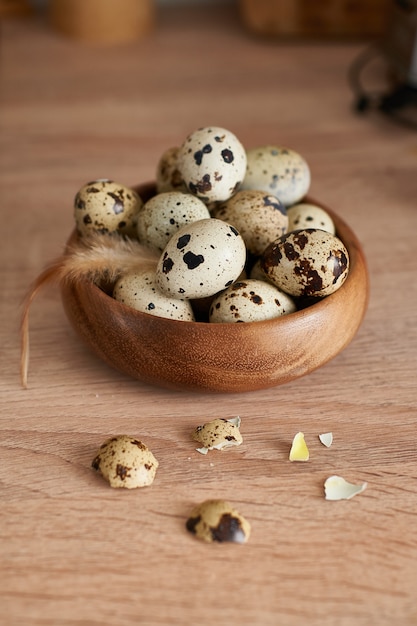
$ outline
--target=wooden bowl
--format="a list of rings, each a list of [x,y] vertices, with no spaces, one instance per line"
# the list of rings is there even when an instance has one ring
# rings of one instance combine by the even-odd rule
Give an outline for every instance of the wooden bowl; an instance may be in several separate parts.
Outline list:
[[[344,243],[350,255],[350,272],[343,286],[333,294],[308,307],[286,316],[266,321],[235,324],[211,324],[203,322],[186,322],[162,318],[139,312],[115,300],[96,285],[87,280],[63,284],[61,291],[65,311],[73,327],[90,348],[106,363],[136,379],[162,387],[191,391],[216,392],[246,392],[280,385],[305,375],[326,363],[344,349],[354,337],[363,319],[367,306],[369,291],[368,273],[363,252],[356,236],[344,221],[328,208],[324,207],[334,220],[337,234]],[[148,184],[136,188],[145,200],[152,195],[154,187]],[[322,205],[309,197],[307,201]]]

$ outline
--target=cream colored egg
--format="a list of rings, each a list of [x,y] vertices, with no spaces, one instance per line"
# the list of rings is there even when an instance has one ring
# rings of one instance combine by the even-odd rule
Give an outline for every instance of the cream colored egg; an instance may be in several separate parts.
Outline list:
[[[245,175],[246,169],[246,152],[243,146],[236,136],[228,130],[220,127],[205,127],[195,131],[188,136],[181,147],[178,156],[178,168],[189,191],[202,199],[207,203],[215,201],[224,201],[231,197],[239,187]]]
[[[237,230],[232,225],[214,218],[210,218],[194,222],[181,228],[170,240],[163,252],[157,266],[156,275],[156,281],[160,290],[169,297],[191,299],[208,297],[226,288],[234,282],[243,270],[246,259],[246,248],[243,239]]]
[[[268,244],[287,232],[288,222],[287,211],[285,207],[276,196],[257,190],[242,190],[212,211],[212,216],[234,225],[240,232],[250,253],[256,256],[262,253]]]
[[[306,229],[289,232],[275,242],[270,244],[262,256],[261,267],[271,281],[280,289],[294,296],[304,296],[321,297],[329,295],[341,287],[347,278],[349,270],[349,257],[347,249],[339,238],[325,231],[317,229]]]
[[[183,226],[189,223],[210,217],[209,211],[204,203],[194,195],[177,191],[170,191],[155,195],[143,205],[139,211],[137,221],[137,233],[140,242],[146,245],[162,251],[172,236]]]
[[[174,319],[182,321],[194,321],[194,314],[190,302],[176,298],[171,298],[166,296],[160,292],[156,285],[155,278],[155,271],[151,269],[145,269],[140,271],[129,273],[124,275],[118,279],[114,287],[113,296],[116,300],[139,311],[155,316]]]
[[[216,323],[256,322],[271,319],[292,313],[296,310],[296,305],[289,295],[281,291],[273,285],[266,282],[254,279],[249,279],[245,281],[237,281],[214,299],[210,308],[209,322]]]
[[[162,193],[168,191],[182,191],[186,193],[187,189],[180,172],[178,168],[178,159],[179,147],[170,147],[161,156],[157,164],[156,177],[156,188],[158,193]]]
[[[288,219],[288,231],[313,228],[324,230],[333,234],[335,234],[335,226],[333,221],[329,214],[321,207],[317,205],[309,203],[300,203],[292,206],[287,209]]]
[[[258,189],[277,196],[282,203],[287,206],[300,202],[307,192],[310,186],[311,177],[309,167],[306,161],[298,152],[286,147],[273,145],[268,145],[253,149],[247,150],[247,171],[240,189]]]
[[[74,214],[77,230],[82,234],[88,234],[93,232],[106,233],[118,232],[136,237],[136,221],[139,210],[143,203],[136,191],[119,183],[106,179],[100,179],[86,184],[76,194],[74,202]]]
[[[92,462],[92,467],[96,470],[100,472],[104,479],[108,481],[111,487],[116,488],[125,488],[130,489],[144,487],[151,485],[154,480],[159,463],[147,446],[135,437],[127,435],[118,435],[108,439],[101,445],[97,454]]]

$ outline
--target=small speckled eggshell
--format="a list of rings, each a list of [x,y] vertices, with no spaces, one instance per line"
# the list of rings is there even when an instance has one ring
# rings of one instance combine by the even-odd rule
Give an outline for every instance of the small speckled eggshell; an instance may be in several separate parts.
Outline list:
[[[329,214],[322,208],[316,205],[308,203],[300,203],[292,206],[287,209],[288,219],[288,232],[295,230],[312,228],[324,230],[334,235],[335,233],[335,226],[333,221]]]
[[[339,238],[327,232],[317,229],[305,229],[288,233],[269,246],[265,251],[262,257],[261,264],[262,269],[278,288],[294,296],[308,296],[321,297],[329,295],[341,287],[348,275],[349,267],[349,257],[347,249]]]
[[[92,232],[107,233],[118,232],[136,237],[136,220],[138,212],[143,203],[137,192],[119,183],[104,179],[88,182],[76,194],[74,202],[74,216],[78,232],[82,234],[88,234]]]
[[[244,543],[248,541],[251,529],[248,521],[227,501],[211,499],[203,502],[192,510],[191,514],[186,523],[186,529],[193,534],[199,539],[208,543],[217,542],[225,542]]]
[[[193,310],[189,301],[164,296],[156,286],[155,281],[155,271],[151,269],[146,269],[129,273],[122,276],[117,280],[113,290],[113,297],[118,301],[139,311],[145,312],[155,316],[174,319],[182,321],[195,321]]]
[[[179,191],[186,192],[187,188],[182,178],[182,176],[178,168],[178,159],[179,147],[170,147],[162,155],[157,165],[156,176],[156,188],[158,193],[162,193],[168,191]]]
[[[210,308],[209,321],[215,323],[252,322],[271,319],[292,313],[296,310],[296,305],[290,296],[273,285],[263,281],[254,279],[236,282],[215,298]]]
[[[214,218],[209,218],[195,222],[181,228],[170,240],[163,252],[157,266],[156,275],[156,282],[161,291],[167,296],[188,299],[203,298],[213,295],[226,288],[235,281],[242,271],[246,260],[246,249],[243,239],[238,232],[232,225]]]
[[[201,444],[202,448],[197,449],[204,454],[206,451],[215,449],[219,450],[223,450],[231,447],[240,445],[243,440],[238,424],[234,420],[230,420],[219,418],[198,426],[192,434],[194,440]]]
[[[232,224],[238,229],[250,253],[254,255],[260,255],[269,244],[287,232],[288,223],[287,210],[276,196],[257,190],[243,190],[237,192],[234,196],[213,211],[212,216]]]
[[[197,197],[189,193],[184,193],[177,191],[171,191],[158,194],[153,197],[144,204],[139,211],[137,221],[137,230],[139,241],[144,244],[162,251],[168,242],[172,235],[176,233],[181,227],[189,223],[203,219],[210,218],[210,214],[205,204]]]
[[[236,191],[244,178],[246,170],[246,151],[235,135],[228,130],[218,127],[205,127],[195,131],[188,136],[180,149],[178,157],[178,167],[189,191],[202,199],[206,202],[223,201],[232,196]]]
[[[304,197],[310,186],[311,178],[309,166],[303,157],[294,150],[282,146],[269,145],[247,150],[247,171],[240,189],[258,189],[277,196],[286,207],[299,202]]]
[[[135,437],[126,435],[118,435],[108,439],[101,445],[97,454],[92,463],[92,467],[96,470],[100,472],[104,479],[108,481],[111,487],[116,488],[125,488],[130,489],[148,486],[153,482],[158,466],[158,462],[148,447]]]

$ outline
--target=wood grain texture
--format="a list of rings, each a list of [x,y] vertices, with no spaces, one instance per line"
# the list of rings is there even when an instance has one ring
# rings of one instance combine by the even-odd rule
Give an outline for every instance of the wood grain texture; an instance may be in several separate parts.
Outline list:
[[[417,459],[415,440],[417,417],[417,295],[415,245],[417,226],[417,138],[413,133],[374,113],[362,118],[353,114],[345,71],[363,46],[349,43],[325,45],[271,43],[249,37],[232,11],[162,10],[152,36],[132,44],[99,49],[58,37],[42,20],[4,22],[2,38],[0,185],[2,189],[0,434],[0,623],[5,626],[211,625],[265,625],[310,623],[316,626],[415,626],[417,622]],[[153,179],[157,160],[166,146],[177,145],[188,131],[209,123],[231,128],[247,147],[276,142],[295,148],[311,163],[313,195],[335,210],[357,234],[368,262],[371,288],[368,312],[353,342],[331,362],[307,376],[279,387],[245,394],[198,394],[155,389],[115,371],[91,354],[69,326],[57,288],[45,290],[31,310],[31,371],[28,390],[21,389],[19,377],[19,325],[22,300],[32,280],[63,248],[73,225],[68,206],[79,187],[93,178],[109,177],[127,184]],[[153,486],[139,491],[111,490],[91,468],[91,461],[104,438],[117,433],[135,434],[150,447],[160,464]],[[207,498],[227,498],[252,524],[251,540],[245,546],[200,544],[185,529],[185,519],[195,504]],[[195,426],[214,417],[230,417],[240,414],[244,444],[228,451],[198,455],[190,434]],[[323,481],[334,473],[354,482],[368,481],[366,492],[349,501],[329,502],[323,498]],[[301,429],[311,450],[307,464],[287,461],[292,438]],[[316,436],[333,430],[334,444],[327,450]]]

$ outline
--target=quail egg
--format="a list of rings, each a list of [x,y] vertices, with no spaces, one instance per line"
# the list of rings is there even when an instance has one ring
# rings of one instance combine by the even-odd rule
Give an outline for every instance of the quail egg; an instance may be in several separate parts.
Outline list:
[[[332,234],[318,229],[305,229],[288,233],[268,246],[261,258],[261,266],[266,275],[276,286],[292,296],[308,296],[321,297],[329,295],[341,287],[348,275],[349,269],[349,257],[347,249],[339,238]]]
[[[194,195],[177,191],[170,191],[155,195],[143,205],[139,211],[137,221],[137,230],[139,241],[144,244],[162,251],[171,237],[182,225],[202,219],[210,218],[210,214],[208,209],[202,201]]]
[[[156,188],[158,193],[162,193],[168,191],[187,191],[187,189],[180,172],[178,168],[178,159],[179,147],[170,147],[162,155],[157,165],[156,176]]]
[[[155,281],[155,270],[151,269],[144,269],[122,275],[116,282],[113,291],[113,297],[118,301],[139,311],[160,317],[169,318],[184,321],[195,321],[193,310],[189,301],[176,298],[170,298],[163,295],[156,286]]]
[[[106,179],[100,179],[86,184],[76,194],[74,202],[74,214],[77,230],[82,234],[88,234],[92,232],[107,233],[118,232],[132,236],[136,236],[136,221],[138,212],[143,203],[136,191],[116,182]]]
[[[286,207],[299,202],[304,197],[310,186],[311,177],[309,167],[306,161],[298,152],[286,147],[269,145],[247,150],[247,171],[240,189],[258,189],[277,196]]]
[[[172,237],[163,251],[156,270],[156,282],[161,291],[167,296],[185,299],[203,298],[213,295],[226,288],[234,282],[243,270],[246,259],[246,248],[243,239],[235,227],[221,220],[209,218],[194,222],[183,227]]]
[[[292,313],[296,310],[296,305],[290,296],[268,282],[254,279],[249,279],[245,281],[238,281],[233,284],[214,299],[210,308],[209,321],[215,323],[251,322],[271,319]]]
[[[310,228],[322,229],[335,235],[335,228],[333,220],[327,212],[322,208],[314,204],[306,203],[300,203],[292,206],[287,209],[288,219],[288,231]]]
[[[204,501],[193,509],[186,523],[186,529],[193,534],[199,539],[208,543],[215,542],[225,542],[244,543],[248,541],[251,529],[249,523],[229,502],[219,499],[213,499]]]
[[[226,129],[219,127],[205,127],[195,131],[188,136],[180,148],[178,156],[178,168],[189,191],[207,202],[220,201],[226,200],[236,192],[245,175],[247,159],[244,147],[233,133]]]
[[[242,190],[212,211],[212,216],[232,224],[238,229],[244,240],[249,252],[255,256],[260,255],[269,244],[287,232],[288,223],[287,210],[275,195],[256,190]]]
[[[96,470],[100,472],[104,479],[108,481],[111,487],[116,488],[125,488],[130,489],[152,485],[158,466],[158,462],[148,447],[134,436],[122,435],[118,435],[108,439],[101,445],[97,454],[92,462],[92,467]]]

